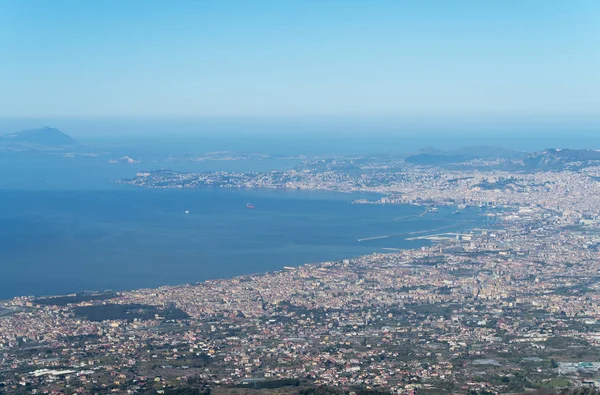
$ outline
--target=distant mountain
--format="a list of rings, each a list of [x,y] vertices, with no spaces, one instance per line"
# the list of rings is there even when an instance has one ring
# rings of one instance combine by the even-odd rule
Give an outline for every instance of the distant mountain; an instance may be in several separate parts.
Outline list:
[[[444,151],[430,146],[428,146],[423,148],[418,151],[418,154],[439,155],[442,155],[448,153]]]
[[[437,154],[432,154],[422,153],[414,155],[405,158],[406,162],[417,165],[443,165],[462,162],[474,158],[461,155]]]
[[[25,130],[23,131],[0,135],[0,142],[6,143],[25,144],[34,144],[50,146],[58,146],[73,145],[77,142],[72,137],[55,128],[47,127]]]
[[[427,148],[405,158],[406,162],[422,166],[442,166],[454,165],[476,159],[490,159],[499,160],[494,166],[498,169],[529,172],[553,170],[576,170],[592,166],[600,166],[600,150],[586,149],[547,149],[542,151],[528,153],[510,150],[502,148],[486,146],[463,147],[452,151],[437,151],[431,148]]]
[[[421,150],[416,154],[406,157],[405,160],[410,163],[418,165],[444,165],[458,163],[474,159],[492,159],[499,158],[510,159],[519,158],[523,156],[521,152],[498,147],[488,146],[467,146],[451,151],[443,151],[428,147]]]
[[[566,168],[574,169],[600,165],[600,150],[576,149],[548,149],[540,152],[531,153],[523,159],[523,165],[528,170],[558,170]]]
[[[127,156],[125,156],[118,159],[110,159],[108,162],[112,164],[134,164],[141,163],[141,161],[137,159]]]

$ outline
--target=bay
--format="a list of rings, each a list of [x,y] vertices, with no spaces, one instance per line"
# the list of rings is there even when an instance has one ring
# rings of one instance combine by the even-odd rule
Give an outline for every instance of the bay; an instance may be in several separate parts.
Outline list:
[[[388,248],[417,248],[428,243],[424,240],[406,240],[407,232],[432,232],[452,226],[454,230],[466,230],[480,222],[482,217],[477,209],[466,210],[460,217],[451,215],[452,208],[440,208],[439,213],[403,221],[394,219],[421,213],[424,208],[407,205],[362,205],[348,204],[353,200],[368,195],[286,190],[220,189],[166,190],[125,188],[106,190],[0,190],[0,299],[21,295],[42,295],[61,294],[86,290],[120,290],[190,283],[211,279],[276,270],[306,263],[341,259],[376,252],[384,252]],[[403,235],[363,241],[358,239],[392,235]],[[256,208],[246,208],[248,202]]]

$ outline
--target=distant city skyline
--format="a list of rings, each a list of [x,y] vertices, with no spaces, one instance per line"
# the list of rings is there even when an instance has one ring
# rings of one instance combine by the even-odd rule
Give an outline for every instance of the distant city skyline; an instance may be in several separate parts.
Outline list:
[[[594,117],[600,115],[600,16],[600,2],[595,0],[559,1],[474,1],[255,1],[105,1],[101,2],[5,0],[0,2],[0,117],[187,117],[402,116],[546,116]]]

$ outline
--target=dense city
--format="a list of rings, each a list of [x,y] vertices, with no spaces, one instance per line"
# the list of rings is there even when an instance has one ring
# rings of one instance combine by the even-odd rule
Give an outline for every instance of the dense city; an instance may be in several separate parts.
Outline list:
[[[0,395],[600,395],[600,0],[0,0]]]
[[[0,393],[64,394],[87,393],[237,393],[301,387],[307,393],[330,391],[411,394],[488,394],[600,387],[600,183],[600,169],[594,161],[573,160],[535,169],[503,166],[500,159],[475,159],[444,166],[416,164],[399,158],[372,159],[350,158],[308,161],[293,170],[267,173],[206,173],[144,172],[122,183],[161,188],[214,187],[279,188],[374,192],[381,197],[357,200],[354,204],[413,204],[423,206],[423,215],[435,215],[436,206],[454,206],[457,212],[471,206],[490,219],[471,231],[418,236],[431,242],[420,249],[395,251],[295,267],[283,266],[279,271],[177,286],[119,292],[90,292],[57,297],[19,297],[0,303]]]

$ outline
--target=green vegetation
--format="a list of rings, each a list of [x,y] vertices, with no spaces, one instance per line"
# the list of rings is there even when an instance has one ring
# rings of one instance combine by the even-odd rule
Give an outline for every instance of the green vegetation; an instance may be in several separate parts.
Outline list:
[[[106,300],[111,299],[117,296],[117,294],[113,292],[108,292],[104,293],[99,293],[93,294],[79,293],[75,295],[71,295],[54,297],[47,297],[36,299],[32,302],[35,304],[42,305],[46,305],[65,306],[65,305],[78,303],[97,300]]]
[[[156,306],[137,304],[104,304],[106,305],[86,306],[77,307],[73,309],[76,317],[86,318],[91,321],[118,320],[131,320],[135,319],[146,320],[161,318],[165,320],[172,320],[185,319],[189,318],[188,314],[179,309],[172,307],[165,309],[161,309]]]

